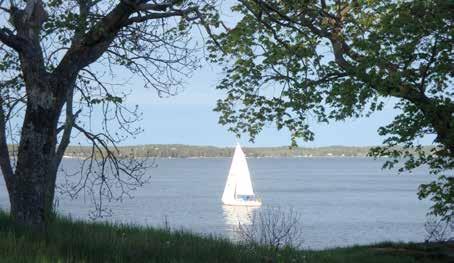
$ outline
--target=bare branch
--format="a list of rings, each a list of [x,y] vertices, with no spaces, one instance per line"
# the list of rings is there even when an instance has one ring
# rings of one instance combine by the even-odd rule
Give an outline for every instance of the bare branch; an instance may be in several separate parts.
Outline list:
[[[132,156],[119,156],[119,151],[114,141],[109,135],[102,133],[95,134],[76,124],[73,127],[83,134],[92,144],[91,153],[83,162],[80,172],[80,180],[75,183],[67,182],[66,189],[72,196],[76,195],[83,189],[89,192],[91,198],[95,205],[95,213],[91,215],[94,217],[104,217],[109,212],[105,208],[103,202],[105,198],[109,201],[114,200],[121,200],[125,197],[131,198],[130,192],[141,186],[150,180],[145,172],[148,168],[154,166],[154,164],[147,163],[149,158],[137,159]],[[115,193],[114,188],[119,190],[118,194]]]
[[[189,8],[180,10],[176,10],[163,13],[157,13],[149,12],[142,16],[137,16],[129,18],[125,24],[124,23],[125,26],[130,25],[134,23],[140,23],[148,20],[157,19],[179,16],[185,16],[197,10],[197,8],[193,7]]]
[[[174,0],[170,1],[162,3],[152,3],[154,4],[148,3],[142,4],[137,7],[137,10],[144,11],[152,10],[153,11],[165,11],[175,5],[178,1],[179,0]]]
[[[77,111],[74,115],[73,112],[73,103],[74,89],[71,89],[68,93],[66,101],[66,118],[65,123],[63,127],[63,134],[57,149],[55,158],[56,168],[58,167],[62,159],[66,149],[70,142],[71,132],[76,119],[79,114],[80,114],[81,110]]]
[[[79,41],[74,42],[61,61],[54,73],[55,75],[62,76],[70,80],[75,79],[78,72],[83,68],[89,65],[95,61],[104,53],[114,40],[116,35],[123,29],[129,25],[146,21],[177,16],[184,16],[194,11],[194,8],[180,9],[175,9],[161,13],[147,13],[142,16],[131,17],[131,15],[139,11],[138,6],[130,1],[121,1],[118,5],[90,29],[86,34],[81,37]]]
[[[3,106],[3,99],[0,95],[0,167],[5,179],[8,189],[11,189],[12,180],[13,176],[13,170],[11,165],[11,161],[10,159],[6,136],[5,131],[6,133],[6,127],[5,116]]]

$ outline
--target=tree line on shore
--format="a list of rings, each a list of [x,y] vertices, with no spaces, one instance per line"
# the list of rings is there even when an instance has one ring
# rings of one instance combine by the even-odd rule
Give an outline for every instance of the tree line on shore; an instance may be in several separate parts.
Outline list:
[[[178,144],[151,144],[147,145],[126,146],[118,148],[119,155],[125,157],[134,157],[138,158],[145,157],[170,158],[202,158],[231,157],[235,148],[231,147],[199,146]],[[248,157],[321,157],[325,156],[342,157],[367,157],[370,149],[368,146],[338,146],[316,147],[311,148],[307,147],[297,147],[279,146],[277,147],[244,147],[243,149]],[[91,154],[91,147],[83,146],[69,146],[64,156],[85,158]]]
[[[124,157],[143,158],[147,157],[164,158],[214,158],[231,157],[234,151],[234,147],[201,146],[194,145],[175,144],[148,144],[144,145],[122,146],[117,147],[118,152],[118,156]],[[242,147],[248,157],[258,158],[275,157],[288,158],[309,157],[365,157],[369,156],[371,146],[335,146],[313,147],[301,147],[276,146],[272,147]],[[68,146],[64,156],[67,158],[86,158],[91,156],[93,147],[80,145],[76,146]],[[9,145],[10,153],[14,152],[15,145]]]

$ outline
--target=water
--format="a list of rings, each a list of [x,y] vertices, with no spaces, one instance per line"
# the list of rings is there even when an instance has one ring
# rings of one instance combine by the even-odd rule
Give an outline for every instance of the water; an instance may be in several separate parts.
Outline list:
[[[257,159],[251,158],[247,160],[251,171],[254,188],[265,206],[278,206],[282,209],[292,208],[301,214],[304,241],[303,247],[318,249],[356,244],[368,244],[381,241],[422,241],[425,235],[424,224],[429,203],[417,199],[416,193],[418,185],[432,180],[422,168],[411,175],[396,176],[393,172],[380,170],[382,162],[364,158],[267,158]],[[247,221],[251,212],[239,209],[223,207],[220,201],[230,163],[228,158],[217,159],[157,159],[158,167],[150,170],[152,182],[134,193],[134,199],[127,199],[120,203],[109,204],[115,214],[107,220],[115,222],[124,222],[156,226],[162,226],[166,220],[173,228],[182,228],[199,233],[212,233],[229,237],[233,239],[238,238],[235,226],[239,220]],[[87,218],[91,207],[88,199],[82,197],[76,200],[60,199],[59,212],[79,218]],[[0,186],[0,207],[5,209],[9,207],[7,194],[2,180]],[[67,159],[62,163],[68,170],[76,167],[80,161]]]

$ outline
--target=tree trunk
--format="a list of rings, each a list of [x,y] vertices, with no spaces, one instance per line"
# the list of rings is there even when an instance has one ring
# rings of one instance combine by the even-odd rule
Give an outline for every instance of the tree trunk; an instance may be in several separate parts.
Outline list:
[[[55,166],[55,153],[57,136],[56,132],[58,120],[60,113],[56,97],[49,88],[33,87],[27,99],[27,107],[21,134],[16,170],[12,187],[10,194],[11,208],[11,214],[17,224],[21,224],[42,227],[46,224],[51,216],[54,196],[54,190],[57,170]]]

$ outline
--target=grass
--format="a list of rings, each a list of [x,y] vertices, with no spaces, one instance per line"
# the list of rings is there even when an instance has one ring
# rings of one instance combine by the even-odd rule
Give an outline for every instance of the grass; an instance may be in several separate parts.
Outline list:
[[[358,246],[318,251],[301,251],[288,248],[276,252],[269,248],[236,244],[225,239],[214,237],[205,237],[182,231],[172,231],[128,225],[115,225],[104,223],[91,223],[61,218],[51,224],[45,234],[32,231],[23,227],[18,227],[14,225],[7,214],[0,212],[0,262],[139,262],[198,262],[226,262],[230,263],[241,262],[256,263],[293,262],[356,262],[367,263],[390,262],[409,263],[413,262],[424,263],[453,262],[451,258],[442,253],[447,247],[433,247],[429,249],[416,244],[405,244],[385,243],[372,246]]]

